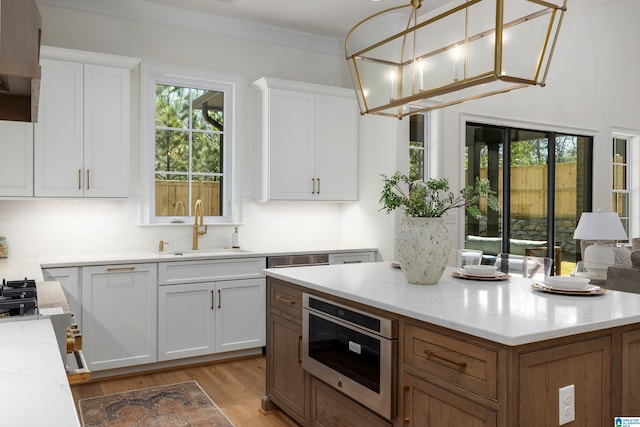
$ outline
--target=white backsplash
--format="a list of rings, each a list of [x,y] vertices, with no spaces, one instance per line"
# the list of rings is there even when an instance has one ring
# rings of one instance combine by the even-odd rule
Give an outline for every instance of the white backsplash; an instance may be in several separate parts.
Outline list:
[[[190,224],[177,225],[139,226],[139,202],[136,198],[119,201],[84,200],[0,200],[0,234],[7,237],[10,256],[47,255],[150,251],[157,250],[160,239],[170,243],[165,250],[184,250],[192,248],[192,229]],[[295,203],[265,204],[245,203],[243,217],[246,222],[238,227],[241,246],[245,248],[277,249],[342,245],[342,206],[338,204]],[[207,234],[200,237],[200,248],[218,248],[230,246],[233,226],[209,226]]]

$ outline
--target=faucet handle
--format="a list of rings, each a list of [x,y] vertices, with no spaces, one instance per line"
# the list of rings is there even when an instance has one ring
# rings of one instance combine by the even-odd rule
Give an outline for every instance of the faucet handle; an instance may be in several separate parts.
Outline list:
[[[168,245],[170,243],[162,240],[160,240],[159,243],[159,251],[164,251],[164,245]]]

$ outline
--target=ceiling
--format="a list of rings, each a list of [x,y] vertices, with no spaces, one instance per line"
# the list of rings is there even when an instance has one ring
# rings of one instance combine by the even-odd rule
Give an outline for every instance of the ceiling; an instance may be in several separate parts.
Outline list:
[[[411,0],[256,0],[144,0],[144,1],[173,7],[249,21],[292,30],[340,39],[344,39],[348,31],[362,19],[382,10],[392,7],[409,4]],[[424,0],[423,9],[431,9],[447,2],[449,0]]]

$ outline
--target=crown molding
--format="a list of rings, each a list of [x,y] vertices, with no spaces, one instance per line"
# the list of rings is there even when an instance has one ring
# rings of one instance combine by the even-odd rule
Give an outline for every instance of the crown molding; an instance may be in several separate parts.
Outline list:
[[[269,43],[291,48],[342,56],[343,52],[340,40],[334,38],[307,33],[241,20],[159,4],[141,0],[37,0],[38,4],[121,18],[125,19],[181,28],[223,35],[251,41]]]

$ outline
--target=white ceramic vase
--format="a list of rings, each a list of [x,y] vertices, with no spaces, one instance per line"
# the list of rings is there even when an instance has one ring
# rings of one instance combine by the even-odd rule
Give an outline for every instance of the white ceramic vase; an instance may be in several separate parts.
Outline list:
[[[398,261],[408,283],[429,285],[438,283],[446,267],[451,248],[451,237],[449,229],[445,226],[443,218],[404,217],[396,234],[396,245],[398,252]]]

